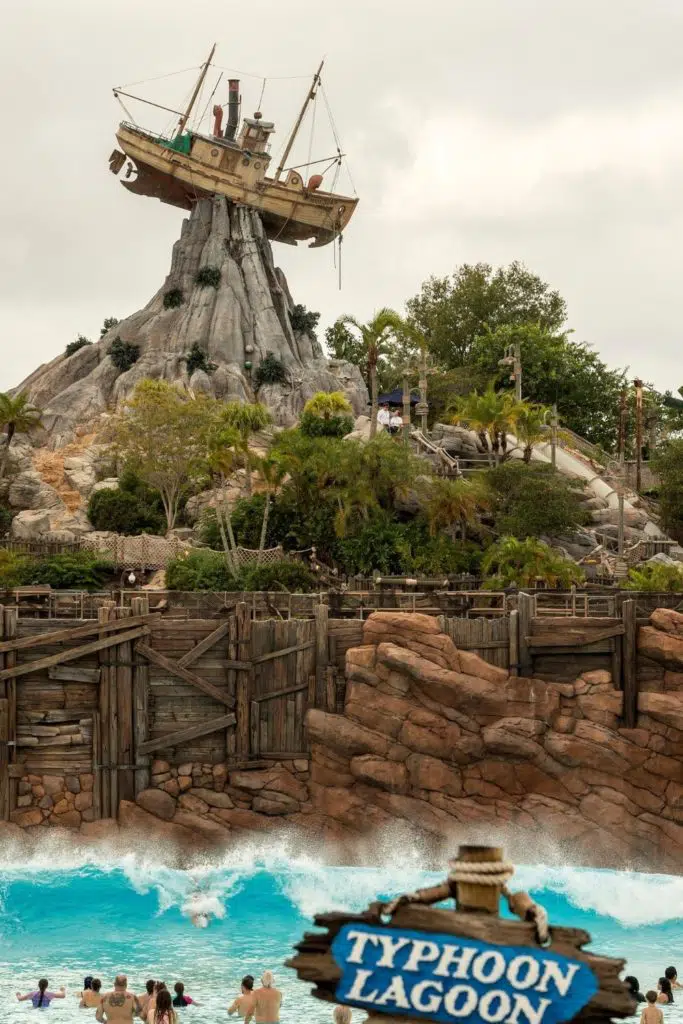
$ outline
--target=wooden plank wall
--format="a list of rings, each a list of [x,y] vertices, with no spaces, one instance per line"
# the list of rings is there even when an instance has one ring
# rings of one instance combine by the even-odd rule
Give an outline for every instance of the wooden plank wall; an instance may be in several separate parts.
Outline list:
[[[148,714],[149,729],[148,738],[157,738],[226,713],[226,708],[174,674],[150,662],[147,671],[149,683]],[[149,646],[175,662],[212,632],[219,623],[217,619],[171,620],[162,619],[154,628],[149,638]],[[232,698],[236,695],[236,673],[228,669],[225,662],[232,657],[229,633],[191,664],[191,670]],[[226,731],[209,734],[187,742],[176,748],[161,748],[152,756],[178,763],[193,761],[215,764],[225,761],[227,754]]]
[[[316,671],[315,621],[303,619],[281,620],[272,619],[251,622],[251,650],[250,659],[254,664],[249,691],[250,756],[275,757],[281,753],[292,754],[306,752],[308,747],[304,732],[304,717],[309,704],[309,681]],[[269,698],[269,694],[285,691],[291,691],[281,696]],[[289,651],[285,654],[275,655],[277,651]]]
[[[329,618],[328,623],[329,663],[336,667],[338,673],[343,675],[345,668],[346,653],[350,648],[361,646],[363,642],[363,622],[359,619],[337,619]]]
[[[474,652],[489,663],[507,670],[510,664],[509,657],[509,617],[491,618],[467,618],[442,616],[439,621],[442,629],[453,641],[457,648]]]

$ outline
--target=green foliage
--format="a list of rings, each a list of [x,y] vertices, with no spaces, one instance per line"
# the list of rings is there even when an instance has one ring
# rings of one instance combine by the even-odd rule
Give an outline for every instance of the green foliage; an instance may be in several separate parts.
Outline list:
[[[179,288],[171,288],[164,293],[163,302],[164,309],[170,309],[179,308],[184,302],[184,292]]]
[[[357,523],[347,536],[338,542],[337,561],[344,573],[368,575],[377,572],[388,575],[414,574],[445,575],[477,571],[480,555],[479,549],[472,543],[452,540],[444,535],[431,536],[427,521],[421,517],[405,522],[397,520],[385,512],[378,512],[367,521]]]
[[[316,339],[316,330],[320,317],[320,313],[307,310],[305,306],[301,304],[295,304],[289,314],[290,321],[292,329],[295,333],[300,333],[307,334]]]
[[[333,358],[353,363],[359,367],[364,377],[367,377],[367,356],[365,347],[362,340],[342,321],[338,320],[325,331],[326,344]]]
[[[438,368],[433,370],[428,376],[428,389],[429,423],[446,422],[448,412],[460,399],[464,399],[473,392],[484,392],[489,381],[486,373],[477,367],[469,366],[464,366],[449,370]]]
[[[221,280],[221,273],[220,269],[214,266],[207,265],[199,269],[195,279],[196,284],[201,287],[212,287],[217,290]]]
[[[120,322],[118,318],[114,317],[108,317],[104,319],[102,327],[100,331],[100,338],[102,338],[113,328]]]
[[[96,553],[85,551],[57,554],[40,559],[27,559],[21,570],[22,585],[48,585],[55,589],[100,590],[113,579],[116,571],[115,566]]]
[[[458,535],[464,539],[469,529],[478,532],[480,514],[489,508],[491,499],[488,489],[480,479],[468,480],[462,479],[452,480],[432,477],[427,481],[421,481],[420,491],[422,496],[424,512],[429,524],[430,535],[435,536],[442,530],[454,541]]]
[[[683,592],[683,565],[672,565],[657,563],[646,563],[639,567],[630,569],[627,580],[623,581],[621,585],[623,589],[639,591],[667,593],[676,592]]]
[[[514,585],[520,587],[534,587],[540,582],[544,582],[550,587],[568,589],[572,583],[580,583],[584,578],[581,569],[572,561],[565,558],[542,541],[529,537],[522,540],[509,536],[504,536],[488,549],[482,560],[482,570],[487,577],[483,584],[483,589],[498,590]]]
[[[159,509],[160,499],[152,506],[141,498],[119,487],[99,490],[92,493],[89,500],[87,514],[90,522],[96,530],[111,530],[124,535],[137,535],[142,533],[161,534],[165,532],[165,520],[163,509]]]
[[[472,430],[476,432],[483,446],[489,454],[491,464],[498,461],[507,451],[507,434],[514,428],[518,405],[513,395],[508,392],[496,391],[492,384],[481,394],[475,392],[463,398],[458,399],[448,418],[453,423],[464,424]]]
[[[254,373],[254,385],[257,391],[262,385],[271,384],[285,383],[287,379],[287,373],[284,365],[272,352],[268,352],[262,360]]]
[[[15,512],[7,505],[3,503],[0,503],[0,536],[8,535]]]
[[[137,362],[140,353],[139,346],[122,340],[118,335],[111,344],[109,348],[108,353],[115,367],[122,373],[128,370]]]
[[[662,527],[669,535],[680,543],[683,543],[683,438],[675,438],[667,441],[658,447],[652,460],[652,467],[660,477],[659,498]]]
[[[510,461],[488,471],[486,475],[493,497],[493,511],[495,528],[497,533],[523,539],[527,537],[556,536],[572,533],[580,526],[585,524],[589,518],[581,502],[583,491],[581,482],[568,477],[546,464]]]
[[[545,331],[558,331],[566,320],[566,304],[561,295],[517,260],[508,266],[495,269],[487,263],[463,264],[452,275],[441,278],[432,277],[423,283],[421,291],[407,302],[408,317],[425,337],[430,351],[444,368],[454,368],[470,362],[475,339],[489,331],[494,332],[503,326],[536,323]],[[536,402],[547,400],[532,393]]]
[[[318,392],[305,405],[300,419],[299,428],[302,434],[309,437],[343,437],[353,429],[354,422],[352,407],[342,392]]]
[[[240,546],[256,550],[259,545],[265,502],[265,494],[258,493],[246,498],[242,498],[237,501],[231,511],[231,520],[236,542]],[[200,524],[200,536],[203,543],[216,550],[222,550],[222,543],[216,515],[214,509],[207,509],[202,516]],[[274,547],[280,542],[275,536],[275,529],[271,512],[265,547]]]
[[[209,361],[205,352],[200,347],[196,341],[185,358],[188,376],[191,377],[195,370],[201,370],[209,375],[216,369],[215,364]]]
[[[614,450],[618,432],[619,398],[626,381],[624,371],[609,369],[587,345],[571,341],[566,334],[553,333],[532,322],[513,327],[505,326],[479,335],[471,347],[469,360],[501,385],[509,386],[509,370],[497,365],[511,344],[519,343],[523,370],[523,393],[525,398],[545,406],[556,404],[561,422],[581,436],[609,451]]]
[[[168,563],[166,571],[166,585],[169,590],[188,591],[201,590],[232,591],[240,589],[238,582],[228,569],[224,555],[218,551],[199,549],[188,552],[188,556],[182,556],[172,560]]]
[[[31,562],[27,556],[3,549],[0,549],[0,589],[10,589],[22,585],[25,579],[26,567]]]
[[[302,562],[294,560],[283,560],[270,565],[252,566],[243,573],[244,590],[253,591],[287,591],[291,593],[308,593],[318,589],[318,580],[308,567]]]
[[[69,357],[82,348],[88,346],[92,345],[92,343],[89,339],[82,335],[78,335],[76,339],[66,345],[64,354],[67,358]]]

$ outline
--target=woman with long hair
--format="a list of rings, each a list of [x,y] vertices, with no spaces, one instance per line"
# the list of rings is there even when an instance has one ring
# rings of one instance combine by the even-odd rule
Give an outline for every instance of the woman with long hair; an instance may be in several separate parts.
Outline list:
[[[66,992],[63,985],[57,992],[48,991],[48,980],[44,978],[39,980],[38,985],[38,990],[24,994],[17,992],[16,995],[18,1001],[31,1001],[34,1008],[43,1009],[47,1009],[53,999],[60,998],[65,998]]]
[[[178,1018],[177,1014],[173,1008],[170,992],[165,987],[157,992],[155,1008],[149,1010],[148,1019],[148,1024],[177,1024]]]
[[[101,980],[97,978],[90,978],[90,984],[81,992],[81,999],[79,1003],[79,1008],[99,1008],[102,1000],[101,984]]]
[[[658,984],[658,989],[657,1004],[669,1004],[674,1002],[671,981],[665,977],[660,977]]]

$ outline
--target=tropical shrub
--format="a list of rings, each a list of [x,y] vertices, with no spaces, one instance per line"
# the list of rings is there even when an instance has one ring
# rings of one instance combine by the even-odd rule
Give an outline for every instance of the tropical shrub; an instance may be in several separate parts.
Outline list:
[[[119,319],[115,317],[108,317],[104,319],[102,327],[100,331],[100,338],[103,338],[109,330],[118,325]]]
[[[220,283],[221,277],[221,273],[220,269],[214,266],[204,266],[198,270],[195,280],[196,284],[202,287],[212,287],[216,290]]]
[[[205,549],[198,549],[172,560],[168,563],[166,571],[166,585],[169,590],[187,591],[200,590],[233,591],[241,589],[236,578],[229,572],[224,555],[216,551]]]
[[[0,589],[8,589],[19,586],[23,584],[27,565],[30,561],[27,556],[3,549],[0,549]]]
[[[140,353],[139,346],[123,341],[118,335],[110,346],[108,354],[116,368],[121,372],[125,372],[131,368],[138,359]]]
[[[276,591],[283,590],[292,593],[308,593],[318,589],[318,581],[315,575],[303,562],[292,560],[282,560],[273,564],[249,567],[243,574],[244,589],[252,591]]]
[[[639,591],[660,592],[683,592],[683,565],[674,565],[650,562],[629,570],[628,577],[621,585],[623,589]]]
[[[188,376],[191,377],[195,370],[201,370],[209,375],[213,372],[216,367],[213,363],[208,360],[207,356],[199,346],[198,342],[195,342],[186,357],[186,365]]]
[[[258,549],[264,512],[265,496],[262,492],[247,498],[238,499],[231,511],[231,521],[236,542],[240,546],[252,549]],[[221,537],[215,511],[207,508],[202,517],[200,523],[200,537],[203,543],[215,550],[223,550]],[[265,547],[275,546],[278,542],[274,537],[272,522],[269,518],[269,529],[267,534]]]
[[[257,368],[254,374],[254,383],[256,390],[266,384],[274,384],[287,382],[287,373],[284,364],[273,353],[268,352]]]
[[[292,330],[297,333],[305,333],[311,335],[314,339],[316,336],[316,330],[320,317],[320,312],[308,311],[304,304],[295,304],[289,314]]]
[[[483,589],[496,590],[511,586],[524,587],[535,587],[539,581],[545,582],[548,586],[568,589],[572,583],[580,583],[584,577],[580,568],[572,561],[565,558],[543,542],[532,537],[521,540],[511,536],[506,536],[501,538],[488,549],[482,560],[482,571],[488,577],[483,584]]]
[[[87,551],[57,554],[40,559],[28,559],[21,570],[22,585],[48,585],[55,589],[100,590],[113,579],[116,570],[114,565],[96,553]]]
[[[182,290],[178,288],[171,288],[164,293],[163,302],[164,309],[172,309],[180,307],[184,302],[184,294]]]
[[[142,533],[163,534],[165,527],[165,517],[156,505],[151,505],[137,495],[120,488],[102,489],[92,493],[89,500],[87,514],[90,522],[96,530],[109,530],[126,535],[137,535]]]
[[[310,399],[304,407],[299,424],[299,429],[306,437],[342,437],[351,432],[354,425],[353,410],[350,404],[342,392],[319,392]]]
[[[8,505],[0,503],[0,537],[8,533],[11,527],[12,522],[15,513]]]
[[[565,476],[548,464],[532,463],[527,465],[519,461],[510,461],[487,471],[486,478],[492,493],[492,507],[495,529],[498,534],[519,537],[559,536],[573,532],[589,520],[589,516],[581,502],[583,495],[582,482]]]
[[[651,466],[660,477],[659,498],[662,526],[668,534],[679,542],[683,542],[683,438],[675,438],[665,442],[656,449]]]
[[[64,354],[67,358],[69,357],[82,348],[88,346],[92,345],[92,343],[89,339],[82,335],[78,335],[76,339],[66,345]]]

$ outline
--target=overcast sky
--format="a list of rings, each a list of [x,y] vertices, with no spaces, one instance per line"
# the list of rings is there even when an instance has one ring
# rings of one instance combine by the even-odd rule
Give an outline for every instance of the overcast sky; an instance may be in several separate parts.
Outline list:
[[[270,76],[263,102],[264,116],[277,122],[280,141],[307,83],[280,77],[311,74],[323,54],[328,59],[324,79],[361,203],[346,232],[343,249],[343,291],[338,292],[332,247],[310,250],[275,244],[276,261],[284,268],[295,300],[321,312],[323,327],[344,311],[364,318],[385,304],[399,309],[430,274],[444,275],[463,262],[522,260],[566,297],[575,338],[590,342],[610,365],[624,366],[664,389],[683,385],[679,315],[683,237],[683,8],[682,0],[339,0],[333,3],[294,0],[25,0],[4,5],[0,35],[0,87],[4,117],[0,179],[0,306],[2,349],[0,388],[14,386],[40,363],[50,359],[80,332],[96,339],[104,316],[125,317],[145,304],[164,279],[183,212],[126,192],[107,169],[120,112],[110,88],[200,64],[215,40],[218,65]],[[193,77],[191,73],[136,88],[170,105],[180,102]],[[246,113],[257,105],[260,81],[241,77]],[[141,125],[163,128],[147,109],[130,104]]]

